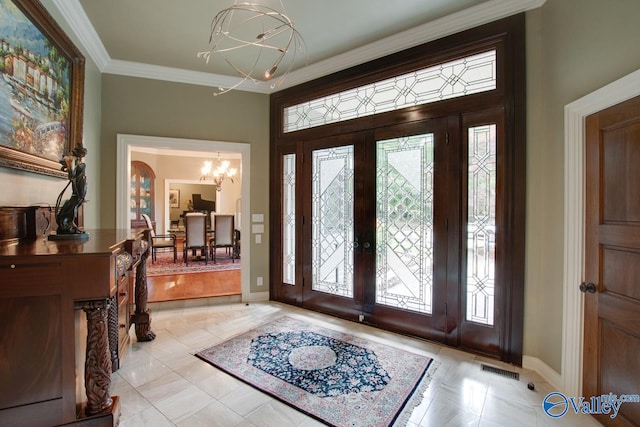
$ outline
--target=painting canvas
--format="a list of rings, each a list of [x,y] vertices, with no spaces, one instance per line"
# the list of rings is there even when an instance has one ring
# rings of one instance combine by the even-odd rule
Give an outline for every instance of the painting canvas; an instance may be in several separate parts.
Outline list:
[[[13,167],[58,176],[59,161],[77,142],[81,142],[81,103],[77,100],[79,88],[74,86],[82,82],[83,72],[77,65],[83,65],[83,59],[41,5],[34,1],[0,0],[0,165]]]
[[[179,208],[180,204],[180,190],[176,189],[170,189],[169,192],[169,204],[171,208]]]

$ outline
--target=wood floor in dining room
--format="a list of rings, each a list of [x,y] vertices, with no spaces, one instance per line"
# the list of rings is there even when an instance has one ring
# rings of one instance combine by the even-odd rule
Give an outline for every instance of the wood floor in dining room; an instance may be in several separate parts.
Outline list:
[[[201,298],[237,296],[241,296],[241,270],[235,270],[193,273],[147,277],[148,291],[148,302],[162,302]]]

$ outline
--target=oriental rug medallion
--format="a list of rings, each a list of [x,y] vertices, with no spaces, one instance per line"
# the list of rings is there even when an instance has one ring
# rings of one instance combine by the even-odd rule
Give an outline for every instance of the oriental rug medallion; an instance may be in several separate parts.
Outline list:
[[[415,405],[419,404],[433,374],[432,359],[382,343],[358,337],[285,316],[200,352],[196,356],[254,387],[324,423],[333,426],[376,426],[405,425]]]

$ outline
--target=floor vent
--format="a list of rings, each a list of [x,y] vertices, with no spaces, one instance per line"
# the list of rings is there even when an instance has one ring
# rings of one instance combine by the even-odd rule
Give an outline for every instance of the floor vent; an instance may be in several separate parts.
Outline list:
[[[519,380],[519,373],[487,365],[483,364],[481,366],[483,371],[485,371],[493,373],[509,378],[517,380]]]

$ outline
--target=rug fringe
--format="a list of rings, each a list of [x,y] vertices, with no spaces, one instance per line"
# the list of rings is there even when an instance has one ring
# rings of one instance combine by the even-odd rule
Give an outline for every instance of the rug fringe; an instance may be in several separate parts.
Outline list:
[[[426,370],[426,373],[406,403],[400,414],[393,423],[393,427],[402,427],[407,425],[415,408],[417,408],[423,401],[423,395],[429,387],[436,372],[440,365],[440,362],[433,359]]]

